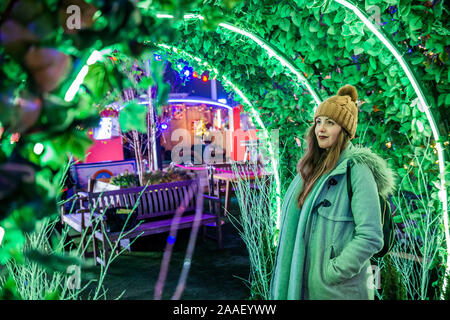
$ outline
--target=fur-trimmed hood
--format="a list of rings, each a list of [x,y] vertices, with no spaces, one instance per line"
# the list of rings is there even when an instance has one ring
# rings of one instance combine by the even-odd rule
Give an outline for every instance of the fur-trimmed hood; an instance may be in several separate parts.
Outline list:
[[[394,193],[396,189],[396,182],[397,174],[393,170],[389,168],[387,161],[376,154],[370,149],[365,147],[356,147],[350,141],[348,145],[341,155],[339,162],[346,160],[351,160],[355,164],[365,164],[370,168],[372,172],[377,185],[378,191],[381,196],[385,198],[389,195]]]

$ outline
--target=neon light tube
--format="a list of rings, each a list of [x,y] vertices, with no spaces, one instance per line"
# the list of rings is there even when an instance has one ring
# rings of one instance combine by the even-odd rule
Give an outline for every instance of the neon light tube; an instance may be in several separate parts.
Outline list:
[[[110,52],[110,49],[106,49],[101,52],[96,50],[93,51],[86,61],[86,65],[83,66],[79,72],[76,78],[69,88],[66,92],[64,99],[67,103],[68,102],[72,101],[79,89],[79,88],[83,82],[87,74],[89,69],[89,65],[91,65],[102,59],[104,53]]]
[[[447,250],[446,276],[450,273],[450,236],[448,216],[447,198],[445,174],[445,158],[442,145],[439,141],[439,132],[425,97],[413,73],[406,62],[403,57],[385,35],[381,32],[379,27],[374,25],[360,9],[350,2],[343,0],[334,0],[338,3],[353,11],[361,20],[365,25],[385,46],[393,55],[402,68],[409,80],[419,100],[419,104],[421,104],[421,111],[425,113],[429,122],[436,144],[436,149],[438,153],[439,168],[441,177],[440,186],[439,197],[442,202],[443,208],[443,217]],[[444,277],[444,281],[443,288],[446,288],[447,277]]]
[[[204,104],[213,105],[225,108],[231,110],[232,110],[232,107],[222,103],[214,101],[203,100],[199,99],[190,99],[187,98],[183,99],[168,99],[167,102],[170,103],[195,103]]]

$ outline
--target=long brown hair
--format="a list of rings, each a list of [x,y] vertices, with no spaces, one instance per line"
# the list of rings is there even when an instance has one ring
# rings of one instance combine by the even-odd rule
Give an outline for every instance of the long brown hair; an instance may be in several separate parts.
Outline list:
[[[306,137],[307,148],[305,154],[297,163],[297,172],[301,175],[303,182],[302,190],[298,198],[298,207],[301,208],[315,183],[321,176],[331,170],[335,167],[341,153],[345,148],[350,138],[347,132],[343,128],[339,134],[335,143],[327,150],[319,147],[315,133],[316,124],[314,123],[310,129]]]

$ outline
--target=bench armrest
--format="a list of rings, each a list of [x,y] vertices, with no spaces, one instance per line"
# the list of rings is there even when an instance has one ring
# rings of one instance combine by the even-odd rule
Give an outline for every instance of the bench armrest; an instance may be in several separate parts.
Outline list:
[[[209,200],[220,202],[221,202],[221,199],[219,197],[215,196],[207,195],[208,194],[203,194],[203,198]]]

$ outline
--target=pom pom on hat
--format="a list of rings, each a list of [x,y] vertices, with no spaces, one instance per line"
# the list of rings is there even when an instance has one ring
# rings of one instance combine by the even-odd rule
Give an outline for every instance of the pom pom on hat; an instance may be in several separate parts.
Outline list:
[[[351,100],[355,103],[358,98],[358,94],[357,91],[355,87],[351,85],[345,85],[338,90],[338,96],[350,96]]]

